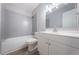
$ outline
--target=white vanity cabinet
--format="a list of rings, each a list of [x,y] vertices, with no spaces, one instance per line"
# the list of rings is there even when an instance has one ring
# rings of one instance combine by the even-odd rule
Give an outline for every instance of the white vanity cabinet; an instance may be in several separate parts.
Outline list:
[[[58,35],[46,33],[36,33],[35,36],[38,40],[38,49],[40,53],[40,54],[45,55],[75,55],[79,54],[79,38],[70,37],[61,35]]]
[[[38,39],[38,49],[40,54],[43,55],[48,55],[48,39],[46,39],[41,35],[43,34],[38,34],[34,36]]]

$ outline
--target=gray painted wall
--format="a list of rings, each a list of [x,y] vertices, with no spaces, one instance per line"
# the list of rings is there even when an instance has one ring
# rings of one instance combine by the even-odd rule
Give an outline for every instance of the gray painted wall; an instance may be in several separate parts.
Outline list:
[[[0,4],[0,54],[1,52],[1,2]]]
[[[3,41],[4,37],[4,33],[5,29],[4,24],[5,26],[5,20],[4,22],[5,18],[4,12],[5,13],[4,9],[4,5],[2,4],[1,3],[2,8],[1,13],[2,11],[1,16],[1,20],[2,18],[1,23],[1,38]]]
[[[3,8],[2,19],[3,17],[2,26],[2,39],[4,39],[14,37],[20,36],[31,35],[32,33],[32,18],[25,15],[20,14],[22,13],[17,13],[13,11],[5,9],[6,8]],[[4,6],[3,5],[3,7],[4,7]]]
[[[32,34],[34,35],[35,32],[37,32],[37,15],[36,14],[32,16]]]

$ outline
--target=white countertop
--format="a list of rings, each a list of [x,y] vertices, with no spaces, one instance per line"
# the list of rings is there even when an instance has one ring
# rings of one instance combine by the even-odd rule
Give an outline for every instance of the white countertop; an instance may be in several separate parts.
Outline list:
[[[56,32],[50,31],[43,31],[40,33],[45,33],[58,35],[66,36],[79,38],[79,33],[78,32],[74,32],[70,31],[72,32],[68,31],[60,31]]]

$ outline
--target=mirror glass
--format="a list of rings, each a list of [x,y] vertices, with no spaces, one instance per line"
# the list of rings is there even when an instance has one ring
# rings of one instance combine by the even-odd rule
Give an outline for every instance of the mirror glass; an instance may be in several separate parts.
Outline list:
[[[50,9],[47,11],[46,16],[46,28],[55,28],[53,27],[60,28],[69,29],[73,29],[77,27],[77,23],[78,21],[76,19],[76,14],[75,16],[76,12],[76,10],[77,6],[76,8],[77,4],[75,3],[64,3],[60,4],[55,7],[51,8],[51,11]],[[50,8],[50,5],[52,4],[48,4],[49,9]]]

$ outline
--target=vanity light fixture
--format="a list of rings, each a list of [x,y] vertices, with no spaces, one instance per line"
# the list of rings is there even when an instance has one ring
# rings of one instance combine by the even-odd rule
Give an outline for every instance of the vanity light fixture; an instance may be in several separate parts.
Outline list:
[[[52,12],[53,7],[54,8],[58,8],[58,6],[62,3],[54,3],[46,5],[46,12]]]

